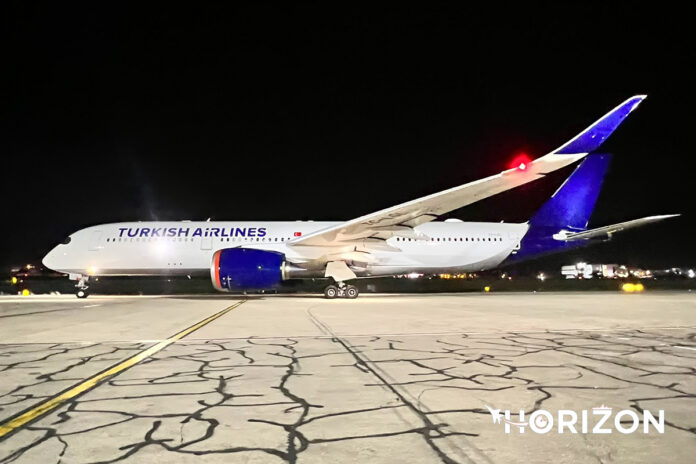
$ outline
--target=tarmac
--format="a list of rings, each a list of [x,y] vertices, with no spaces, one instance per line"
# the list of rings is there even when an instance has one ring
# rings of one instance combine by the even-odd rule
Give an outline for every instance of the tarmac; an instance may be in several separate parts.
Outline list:
[[[326,300],[316,295],[262,296],[91,297],[82,301],[72,296],[0,297],[0,463],[81,463],[298,462],[302,463],[387,462],[501,463],[514,462],[693,462],[696,455],[696,294],[684,291],[625,294],[610,292],[401,295],[362,295],[356,300]],[[554,424],[546,434],[534,431],[529,415],[543,409],[556,418],[558,410],[590,411],[588,432]],[[608,433],[593,433],[599,407],[612,409]],[[653,425],[645,434],[644,411],[664,414],[663,434]],[[626,415],[615,425],[616,413],[632,410],[641,420],[634,433],[620,433],[632,423]],[[509,421],[526,426],[506,425],[490,411],[510,411]]]

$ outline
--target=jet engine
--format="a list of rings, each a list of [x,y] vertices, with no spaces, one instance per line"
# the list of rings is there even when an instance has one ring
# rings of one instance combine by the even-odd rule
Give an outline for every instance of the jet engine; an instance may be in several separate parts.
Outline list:
[[[286,262],[284,254],[279,252],[248,248],[228,248],[216,251],[213,256],[211,268],[211,277],[213,285],[218,291],[237,291],[249,289],[266,289],[271,288],[288,279],[306,277],[315,274]]]

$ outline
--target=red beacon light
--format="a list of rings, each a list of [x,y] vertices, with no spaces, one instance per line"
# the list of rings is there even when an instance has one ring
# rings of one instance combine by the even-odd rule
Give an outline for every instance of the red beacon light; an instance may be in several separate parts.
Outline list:
[[[516,169],[521,171],[525,171],[529,168],[531,160],[526,154],[522,153],[514,158],[510,164],[510,169]]]

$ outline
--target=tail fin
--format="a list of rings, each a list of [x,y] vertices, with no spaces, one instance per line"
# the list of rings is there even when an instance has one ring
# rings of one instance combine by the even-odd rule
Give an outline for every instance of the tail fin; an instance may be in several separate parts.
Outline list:
[[[537,212],[529,221],[530,229],[541,227],[551,227],[559,229],[582,230],[586,228],[600,192],[603,180],[608,168],[611,156],[607,154],[589,154],[563,184],[554,194]]]
[[[508,258],[506,263],[511,263],[581,246],[583,241],[574,242],[556,239],[557,234],[569,232],[573,233],[586,230],[587,225],[598,197],[603,179],[607,171],[611,155],[603,154],[589,154],[565,182],[529,221],[529,228],[521,241],[519,249]]]

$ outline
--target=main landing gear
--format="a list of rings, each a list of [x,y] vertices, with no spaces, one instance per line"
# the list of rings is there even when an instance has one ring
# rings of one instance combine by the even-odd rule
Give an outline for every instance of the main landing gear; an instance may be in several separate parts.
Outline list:
[[[343,298],[354,299],[358,297],[359,293],[358,288],[352,285],[347,285],[342,282],[338,282],[337,285],[331,285],[327,286],[324,290],[324,295],[326,299]]]

